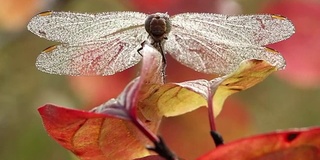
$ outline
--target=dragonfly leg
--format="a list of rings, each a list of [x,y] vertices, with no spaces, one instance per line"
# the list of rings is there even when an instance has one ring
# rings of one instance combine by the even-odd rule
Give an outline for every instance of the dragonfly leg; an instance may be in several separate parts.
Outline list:
[[[164,53],[163,48],[160,42],[159,44],[159,49],[161,50],[159,50],[161,54],[162,58],[162,73],[164,83],[166,79],[166,77],[165,79],[166,75],[166,71],[167,61]]]
[[[138,54],[142,57],[143,56],[140,52],[143,48],[143,47],[146,42],[147,41],[143,41],[141,44],[141,47],[137,50]]]
[[[163,51],[162,46],[160,46],[160,48],[161,52],[160,52],[162,57],[163,67],[164,68],[166,68],[167,62],[166,58]]]

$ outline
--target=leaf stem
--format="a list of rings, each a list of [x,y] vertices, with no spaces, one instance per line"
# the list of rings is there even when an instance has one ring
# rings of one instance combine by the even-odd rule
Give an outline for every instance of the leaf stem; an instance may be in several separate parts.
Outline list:
[[[216,146],[216,147],[222,145],[223,143],[223,139],[221,135],[216,131],[215,119],[214,114],[213,98],[213,94],[210,89],[209,91],[208,98],[207,102],[208,100],[208,114],[210,125],[210,133],[213,139]]]
[[[210,89],[209,88],[208,94],[208,98],[207,103],[208,101],[208,114],[210,126],[210,130],[212,131],[216,131],[216,127],[214,117],[214,112],[213,99],[213,95]]]
[[[155,143],[154,142],[155,147],[147,147],[148,150],[151,150],[157,153],[161,156],[167,160],[178,160],[179,158],[172,152],[171,151],[166,145],[163,140],[160,136],[158,136],[159,140],[159,142]]]

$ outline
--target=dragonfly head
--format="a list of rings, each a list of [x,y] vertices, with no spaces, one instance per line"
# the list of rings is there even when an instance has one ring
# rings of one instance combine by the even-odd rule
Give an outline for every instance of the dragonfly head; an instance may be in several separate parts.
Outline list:
[[[145,28],[146,30],[155,42],[160,42],[167,38],[167,36],[171,29],[171,22],[169,19],[169,15],[166,13],[156,13],[148,16],[145,22]]]

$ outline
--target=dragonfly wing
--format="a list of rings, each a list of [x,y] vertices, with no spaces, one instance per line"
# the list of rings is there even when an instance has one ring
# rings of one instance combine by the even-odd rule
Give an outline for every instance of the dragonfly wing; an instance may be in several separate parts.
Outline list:
[[[233,43],[259,45],[265,45],[278,42],[286,39],[290,37],[295,31],[294,27],[290,20],[282,16],[276,15],[249,15],[233,16],[217,14],[205,13],[186,13],[173,16],[171,20],[173,27],[177,27],[182,28],[186,30],[192,31],[196,31],[200,33],[210,39],[219,43]]]
[[[124,70],[136,64],[140,61],[141,57],[137,52],[137,49],[141,47],[141,43],[147,38],[147,34],[142,26],[137,28],[128,30],[117,33],[118,34],[111,35],[106,38],[101,38],[97,40],[79,44],[75,45],[66,44],[62,44],[50,47],[43,51],[38,57],[36,63],[37,68],[42,71],[52,74],[73,75],[111,75]]]
[[[94,14],[79,13],[63,12],[59,12],[47,11],[39,14],[32,18],[27,27],[29,31],[41,37],[49,40],[56,41],[63,43],[77,44],[78,43],[95,40],[113,33],[123,30],[129,29],[136,26],[143,25],[147,15],[142,13],[136,12],[109,12]]]
[[[197,71],[209,74],[218,74],[223,75],[228,74],[236,69],[241,62],[245,60],[250,59],[266,60],[271,64],[280,68],[284,68],[285,64],[285,61],[281,55],[276,51],[270,48],[253,45],[243,45],[222,43],[218,43],[214,41],[209,39],[205,36],[199,34],[195,35],[196,32],[194,32],[179,28],[176,27],[171,29],[173,30],[169,36],[166,44],[165,42],[166,51],[174,58],[186,66],[191,68]]]

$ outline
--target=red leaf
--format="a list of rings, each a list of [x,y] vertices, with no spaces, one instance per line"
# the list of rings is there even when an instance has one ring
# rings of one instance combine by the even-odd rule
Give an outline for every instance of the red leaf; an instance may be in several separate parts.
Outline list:
[[[144,148],[144,144],[147,143],[146,139],[143,140],[142,136],[135,126],[129,121],[113,118],[107,115],[88,112],[59,107],[52,105],[46,105],[38,109],[38,110],[43,120],[44,125],[49,135],[65,148],[71,151],[81,159],[84,160],[95,160],[116,159],[127,157],[130,159],[135,158],[142,157],[149,155],[148,151]]]
[[[228,160],[232,159],[243,160],[296,160],[301,159],[312,160],[316,160],[320,159],[320,128],[310,128],[308,129],[295,129],[284,131],[275,132],[252,137],[243,139],[226,144],[217,148],[213,150],[207,154],[199,158],[199,160],[203,159],[218,160]]]

